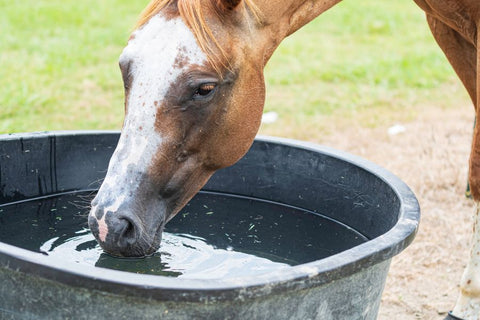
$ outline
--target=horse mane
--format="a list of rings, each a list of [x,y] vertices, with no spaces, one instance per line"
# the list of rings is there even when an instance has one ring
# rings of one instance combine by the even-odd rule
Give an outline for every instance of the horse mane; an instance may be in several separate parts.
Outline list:
[[[221,67],[225,67],[230,70],[230,65],[227,60],[227,56],[225,51],[220,45],[213,34],[212,30],[208,24],[203,13],[204,7],[202,4],[206,0],[152,0],[142,12],[135,27],[139,28],[146,23],[162,9],[171,6],[175,9],[175,3],[179,14],[184,21],[191,29],[201,49],[206,53],[207,57],[215,70],[220,75]],[[258,23],[260,23],[260,18],[259,11],[252,0],[243,0],[242,3],[251,12]],[[209,0],[218,15],[223,14],[219,9],[218,0]]]

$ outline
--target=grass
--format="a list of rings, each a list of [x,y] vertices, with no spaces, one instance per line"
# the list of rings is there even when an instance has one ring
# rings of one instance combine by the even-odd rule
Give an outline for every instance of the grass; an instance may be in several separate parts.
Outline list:
[[[320,140],[322,134],[330,134],[334,129],[330,124],[353,121],[363,126],[377,126],[386,122],[407,121],[415,116],[416,110],[426,105],[448,108],[469,103],[466,93],[430,34],[422,11],[411,1],[386,1],[362,0],[360,6],[356,0],[345,0],[284,41],[266,67],[267,95],[266,111],[277,111],[280,117],[276,123],[262,126],[261,133],[313,140]],[[117,61],[139,13],[148,1],[96,0],[40,0],[12,1],[0,0],[0,99],[0,132],[88,129],[120,129],[123,118],[123,88]]]
[[[414,118],[419,108],[427,106],[436,106],[440,108],[456,107],[471,104],[466,93],[440,49],[436,44],[426,23],[424,13],[411,1],[362,1],[359,6],[357,1],[346,0],[325,13],[283,42],[266,69],[268,88],[266,111],[277,111],[281,117],[277,124],[262,126],[262,134],[285,135],[296,138],[321,141],[321,134],[332,134],[337,128],[330,123],[345,123],[373,127],[387,123],[403,122]]]
[[[119,128],[123,117],[123,88],[118,68],[118,58],[138,14],[146,1],[96,0],[68,1],[63,0],[15,1],[0,0],[0,28],[2,32],[0,43],[0,132],[11,132],[70,129],[96,129]]]

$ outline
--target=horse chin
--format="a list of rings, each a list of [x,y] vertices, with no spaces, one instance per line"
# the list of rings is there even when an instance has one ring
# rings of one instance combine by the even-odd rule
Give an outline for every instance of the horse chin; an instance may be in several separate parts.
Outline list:
[[[152,235],[137,233],[136,238],[123,237],[121,232],[119,237],[112,236],[117,239],[109,239],[107,238],[105,242],[99,241],[100,245],[105,252],[113,256],[139,258],[153,255],[160,247],[163,231],[163,224],[156,233]]]
[[[110,248],[104,248],[104,252],[112,256],[122,258],[141,258],[150,256],[154,254],[158,250],[160,246],[160,242],[158,242],[158,245],[151,245],[147,247],[138,244],[127,247],[110,250]]]
[[[156,253],[159,249],[161,244],[162,232],[155,236],[153,241],[138,241],[134,244],[130,246],[125,247],[115,252],[105,251],[109,254],[115,256],[129,258],[141,258],[150,256]]]

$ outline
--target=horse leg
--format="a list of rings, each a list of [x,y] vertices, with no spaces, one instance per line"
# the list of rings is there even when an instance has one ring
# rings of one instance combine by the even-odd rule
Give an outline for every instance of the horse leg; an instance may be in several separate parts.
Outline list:
[[[457,318],[446,318],[449,319],[455,319],[476,320],[480,319],[480,233],[480,207],[477,201],[474,219],[473,233],[470,254],[470,258],[465,268],[460,284],[460,293],[454,308],[451,314]]]
[[[466,319],[480,319],[480,132],[479,111],[477,108],[476,113],[476,125],[474,131],[470,158],[469,175],[469,181],[472,195],[476,205],[476,211],[474,217],[473,235],[471,244],[470,257],[461,280],[460,287],[461,291],[454,309],[453,310],[453,315]],[[479,82],[478,75],[477,77],[477,83]],[[479,58],[476,63],[480,63]]]
[[[468,41],[457,32],[439,20],[427,14],[427,20],[433,35],[467,90],[475,106],[477,119],[473,137],[469,168],[469,181],[472,195],[476,205],[474,220],[473,234],[471,246],[470,257],[461,280],[460,287],[460,293],[455,306],[451,314],[445,319],[461,319],[476,320],[480,319],[480,202],[480,126],[478,104],[477,98],[478,94],[477,83],[479,83],[477,72],[477,65],[479,62],[478,53],[474,45]]]
[[[462,82],[475,106],[477,105],[476,96],[477,89],[476,86],[476,77],[477,51],[474,45],[468,41],[460,34],[438,19],[428,14],[427,15],[427,21],[431,31],[436,41],[442,50],[458,76]]]

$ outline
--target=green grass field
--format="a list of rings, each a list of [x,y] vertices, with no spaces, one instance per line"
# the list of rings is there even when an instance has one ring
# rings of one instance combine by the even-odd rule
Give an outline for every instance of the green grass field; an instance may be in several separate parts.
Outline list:
[[[356,121],[365,126],[375,126],[387,121],[401,120],[406,122],[421,106],[432,105],[446,108],[468,103],[468,98],[429,32],[423,13],[411,0],[399,1],[361,0],[345,0],[284,41],[266,67],[267,91],[266,111],[275,110],[281,116],[276,123],[262,126],[262,133],[309,139],[314,139],[328,131],[323,124],[348,119]],[[149,0],[122,1],[118,0],[36,0],[14,1],[0,0],[0,126],[0,133],[34,131],[88,129],[120,129],[123,118],[123,88],[117,61],[138,15]]]

